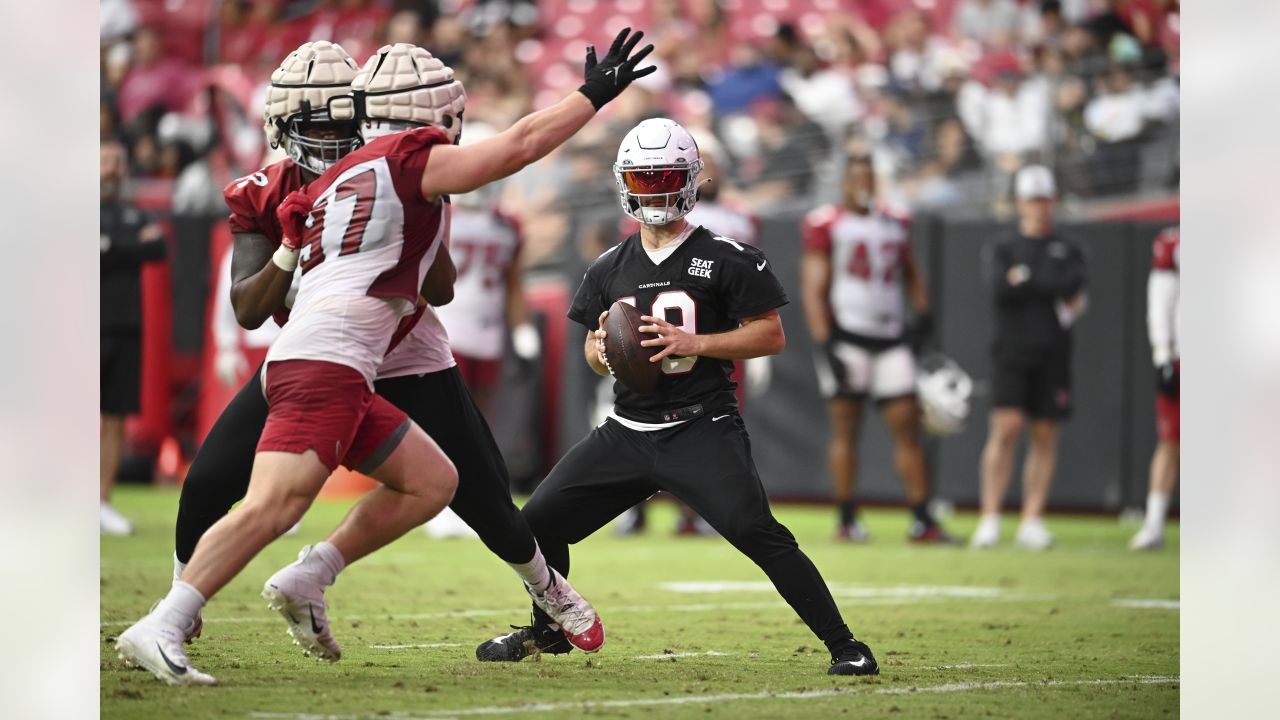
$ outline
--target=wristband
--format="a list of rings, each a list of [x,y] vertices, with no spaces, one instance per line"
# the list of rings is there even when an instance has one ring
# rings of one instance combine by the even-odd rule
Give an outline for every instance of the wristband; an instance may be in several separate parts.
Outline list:
[[[291,273],[295,271],[299,261],[299,250],[295,249],[290,249],[282,244],[277,248],[272,257],[272,261],[277,267],[286,272]]]

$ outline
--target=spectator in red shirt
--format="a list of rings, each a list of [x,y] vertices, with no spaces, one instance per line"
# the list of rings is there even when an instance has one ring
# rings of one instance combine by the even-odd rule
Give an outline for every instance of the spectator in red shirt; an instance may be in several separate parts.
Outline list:
[[[117,105],[122,119],[127,125],[148,108],[159,105],[168,110],[179,110],[189,101],[198,86],[199,73],[182,61],[163,54],[162,38],[154,28],[142,27],[133,39],[133,60],[130,68],[122,80],[117,99]]]

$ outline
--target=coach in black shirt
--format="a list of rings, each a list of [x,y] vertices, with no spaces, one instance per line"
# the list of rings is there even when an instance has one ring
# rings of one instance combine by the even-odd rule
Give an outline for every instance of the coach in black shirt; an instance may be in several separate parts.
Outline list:
[[[100,146],[100,334],[100,402],[101,424],[100,487],[100,530],[107,534],[130,534],[133,526],[108,503],[123,452],[125,416],[139,410],[141,354],[141,264],[164,258],[165,248],[159,228],[150,223],[140,210],[120,198],[126,171],[124,148],[118,142],[106,141]]]
[[[1044,166],[1027,166],[1020,171],[1015,181],[1020,219],[1018,233],[995,244],[991,254],[995,307],[993,400],[988,437],[981,461],[981,520],[970,544],[986,548],[999,542],[999,509],[1012,472],[1013,455],[1024,426],[1030,426],[1029,446],[1023,471],[1023,514],[1016,538],[1018,545],[1033,549],[1046,549],[1053,541],[1042,520],[1056,460],[1059,423],[1071,414],[1071,326],[1085,309],[1085,263],[1080,247],[1053,232],[1052,219],[1055,191],[1052,173]]]

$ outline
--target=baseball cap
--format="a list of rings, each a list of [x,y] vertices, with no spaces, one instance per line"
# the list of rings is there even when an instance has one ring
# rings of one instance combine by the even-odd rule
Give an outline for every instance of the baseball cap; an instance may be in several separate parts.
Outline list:
[[[1056,194],[1056,188],[1052,173],[1047,167],[1040,165],[1029,165],[1024,167],[1017,173],[1015,185],[1017,199],[1055,198]]]

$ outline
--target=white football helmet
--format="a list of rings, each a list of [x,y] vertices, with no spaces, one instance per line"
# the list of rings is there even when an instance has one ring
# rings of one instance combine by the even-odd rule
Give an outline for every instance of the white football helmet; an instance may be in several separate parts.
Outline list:
[[[360,132],[366,142],[377,137],[429,124],[439,128],[454,142],[458,141],[462,127],[462,116],[466,103],[466,95],[461,82],[455,79],[453,70],[423,48],[407,43],[398,43],[382,47],[366,61],[350,84],[360,110]]]
[[[658,118],[644,121],[628,132],[621,143],[613,169],[622,208],[627,215],[646,225],[664,225],[682,218],[692,210],[697,200],[698,179],[703,166],[696,141],[686,129],[670,119]]]
[[[293,161],[318,175],[361,144],[352,115],[353,102],[350,96],[350,84],[358,68],[354,61],[340,45],[321,40],[305,43],[289,55],[272,74],[266,100],[264,128],[270,145],[273,149],[282,145]],[[328,139],[309,137],[306,133],[311,123],[329,123],[342,137]]]
[[[953,360],[940,353],[933,353],[919,360],[916,383],[918,396],[922,411],[922,423],[925,430],[933,434],[942,435],[954,434],[961,431],[969,413],[969,399],[972,393],[972,381],[969,375]]]

